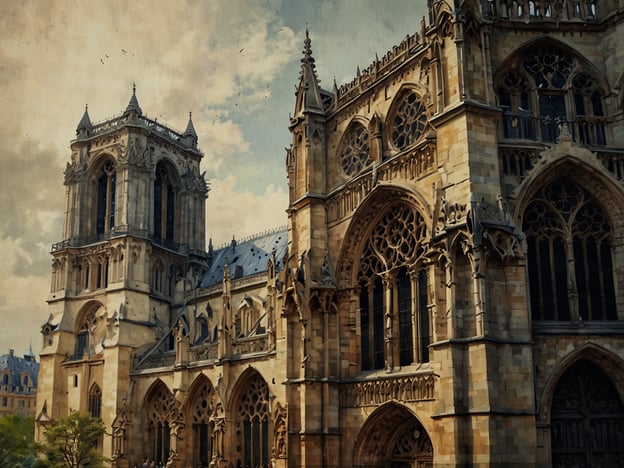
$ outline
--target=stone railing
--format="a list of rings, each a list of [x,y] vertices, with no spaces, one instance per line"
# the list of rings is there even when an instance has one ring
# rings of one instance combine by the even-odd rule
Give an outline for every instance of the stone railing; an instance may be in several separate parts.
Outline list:
[[[262,335],[260,336],[256,336],[238,339],[233,341],[232,344],[231,354],[234,356],[241,356],[261,352],[265,352],[269,350],[269,343],[267,335]]]
[[[415,180],[426,174],[430,173],[435,167],[436,155],[436,145],[428,140],[401,155],[386,160],[376,168],[352,180],[329,196],[328,203],[328,220],[333,221],[340,219],[355,211],[361,202],[372,190],[378,181],[390,181],[399,179],[406,180]]]
[[[177,145],[189,148],[195,148],[194,142],[187,141],[183,134],[159,123],[143,115],[138,116],[130,114],[113,117],[102,122],[96,123],[89,129],[88,136],[89,138],[110,132],[129,125],[136,126],[144,128],[168,141]]]
[[[482,0],[482,5],[484,17],[505,20],[528,22],[535,21],[558,21],[583,22],[600,19],[613,11],[616,3],[614,0],[532,0]]]
[[[381,378],[373,380],[367,380],[344,384],[341,395],[341,407],[347,407],[377,406],[389,401],[410,402],[430,400],[435,399],[435,375],[431,373],[420,374],[388,378]]]
[[[212,344],[199,346],[195,348],[191,348],[189,352],[190,356],[190,361],[193,362],[203,361],[210,360],[216,360],[218,357],[218,343]]]
[[[162,368],[173,367],[175,363],[176,356],[174,351],[169,351],[165,353],[156,353],[147,357],[143,360],[138,362],[135,366],[134,370],[140,370],[158,368]]]
[[[52,245],[51,250],[53,252],[64,250],[68,248],[74,248],[81,247],[108,241],[115,238],[127,236],[133,236],[151,240],[153,244],[181,254],[188,254],[190,250],[187,244],[181,244],[165,239],[148,235],[145,230],[138,230],[132,229],[127,226],[115,226],[110,232],[96,235],[82,237],[63,240]],[[206,254],[200,251],[195,252],[201,252],[203,257]]]

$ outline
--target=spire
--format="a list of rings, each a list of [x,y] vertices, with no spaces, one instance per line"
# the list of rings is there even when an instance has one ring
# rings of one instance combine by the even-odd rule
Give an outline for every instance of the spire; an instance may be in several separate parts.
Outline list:
[[[195,148],[197,145],[198,137],[193,124],[192,118],[192,114],[193,113],[189,112],[189,118],[186,129],[183,134],[185,139],[189,145]]]
[[[142,111],[138,103],[138,101],[136,97],[136,85],[137,84],[133,83],[133,92],[127,107],[124,113],[124,116],[132,112],[134,112],[138,115],[142,115]]]
[[[184,136],[191,136],[197,139],[197,134],[194,127],[192,119],[192,114],[193,113],[189,112],[189,118],[188,123],[186,129],[184,133]]]
[[[301,112],[312,110],[323,111],[323,107],[322,102],[320,88],[315,66],[315,60],[312,55],[311,42],[308,30],[306,25],[306,35],[304,45],[303,56],[301,60],[300,80],[297,89],[297,106],[295,111],[295,115]]]
[[[88,105],[85,105],[85,110],[83,115],[76,129],[76,133],[78,137],[83,137],[88,135],[92,129],[92,124],[88,112]]]

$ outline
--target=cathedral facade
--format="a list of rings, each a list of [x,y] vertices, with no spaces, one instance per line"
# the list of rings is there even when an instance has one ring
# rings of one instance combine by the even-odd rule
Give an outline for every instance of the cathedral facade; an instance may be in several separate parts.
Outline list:
[[[310,38],[306,32],[285,165],[289,191],[286,226],[217,249],[205,244],[205,202],[209,188],[200,171],[201,153],[191,117],[183,134],[144,116],[134,92],[123,115],[94,126],[86,110],[78,126],[65,175],[67,201],[63,240],[53,246],[52,287],[40,361],[36,437],[42,439],[46,426],[76,409],[102,418],[109,431],[98,446],[114,467],[133,467],[148,458],[172,467],[294,467],[619,466],[624,454],[624,80],[624,0],[431,0],[418,29],[344,85],[320,88]]]

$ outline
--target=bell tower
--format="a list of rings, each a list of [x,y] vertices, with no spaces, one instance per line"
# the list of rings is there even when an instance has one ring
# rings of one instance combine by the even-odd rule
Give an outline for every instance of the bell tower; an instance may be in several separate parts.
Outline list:
[[[197,145],[198,138],[190,114],[185,132],[178,132],[144,115],[134,88],[129,103],[121,115],[93,125],[87,108],[76,129],[76,138],[70,143],[71,159],[65,169],[66,205],[62,240],[52,246],[53,264],[48,318],[42,328],[41,378],[37,404],[37,438],[41,437],[45,423],[67,415],[70,410],[86,411],[101,418],[109,428],[130,387],[129,371],[134,350],[160,339],[163,347],[169,346],[168,336],[173,320],[171,309],[178,301],[175,293],[195,287],[207,265],[205,249],[205,201],[209,189],[200,170],[202,154]],[[106,435],[101,448],[105,456],[111,455],[111,439]]]

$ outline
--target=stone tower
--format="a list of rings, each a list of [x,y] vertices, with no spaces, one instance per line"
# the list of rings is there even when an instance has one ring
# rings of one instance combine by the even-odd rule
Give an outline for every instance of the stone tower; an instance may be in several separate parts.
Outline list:
[[[71,142],[71,159],[65,170],[66,204],[63,239],[52,247],[53,267],[49,305],[49,317],[43,326],[42,373],[38,396],[37,437],[41,437],[42,426],[74,410],[86,411],[101,418],[109,428],[128,391],[132,352],[146,344],[160,340],[162,348],[171,348],[171,307],[186,289],[194,288],[208,265],[205,247],[205,204],[208,188],[199,167],[202,155],[197,146],[197,135],[190,115],[186,131],[179,133],[145,116],[140,108],[134,89],[128,105],[121,116],[93,125],[86,109],[76,129],[76,139]],[[113,453],[110,436],[105,436],[102,449],[105,454]]]

